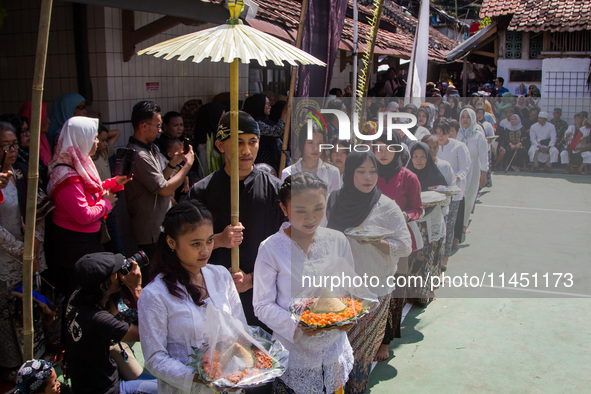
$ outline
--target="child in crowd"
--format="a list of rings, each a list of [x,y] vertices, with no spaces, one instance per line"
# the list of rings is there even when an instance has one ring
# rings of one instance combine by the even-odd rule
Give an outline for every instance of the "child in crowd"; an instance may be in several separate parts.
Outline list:
[[[44,360],[33,359],[24,363],[19,369],[16,382],[17,386],[16,391],[17,394],[32,394],[36,393],[49,394],[62,394],[71,393],[70,388],[57,380],[57,375],[54,369],[50,363]]]
[[[279,231],[261,243],[255,265],[253,306],[257,317],[273,331],[274,335],[290,352],[288,369],[274,384],[274,393],[326,393],[341,392],[353,367],[353,353],[345,332],[351,326],[344,326],[339,329],[314,329],[301,327],[288,309],[295,291],[291,284],[300,283],[302,274],[318,274],[328,262],[340,257],[353,267],[353,259],[349,244],[344,234],[320,226],[326,210],[326,184],[315,174],[305,172],[287,176],[279,192],[282,209],[289,219]]]
[[[168,167],[174,169],[168,178],[171,178],[182,168],[179,163],[177,157],[179,157],[176,152],[182,152],[183,146],[182,142],[177,138],[168,138],[166,144],[166,149],[164,152],[160,152],[159,155],[162,170],[164,171]],[[189,177],[185,175],[180,193],[177,191],[175,198],[178,202],[180,195],[185,195],[190,191]]]
[[[246,321],[238,293],[228,270],[221,266],[207,263],[214,248],[214,234],[211,214],[195,200],[189,200],[176,205],[167,212],[162,225],[163,229],[153,264],[153,272],[156,276],[145,288],[138,303],[139,330],[146,367],[158,380],[158,392],[162,394],[171,393],[214,393],[197,378],[194,368],[188,365],[192,361],[193,347],[202,348],[206,342],[202,328],[205,324],[207,305],[211,304],[217,308],[222,309],[246,324]]]

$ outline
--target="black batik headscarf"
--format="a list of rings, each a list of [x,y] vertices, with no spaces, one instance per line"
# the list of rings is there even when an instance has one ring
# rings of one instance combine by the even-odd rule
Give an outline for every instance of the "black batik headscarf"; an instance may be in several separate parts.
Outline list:
[[[408,169],[417,175],[418,178],[421,185],[421,191],[427,191],[429,187],[441,185],[447,186],[447,182],[437,167],[431,156],[429,147],[426,143],[418,142],[412,146],[410,156],[411,154],[411,159],[408,165]],[[412,156],[417,149],[421,149],[425,152],[427,160],[426,166],[421,171],[415,168],[412,161]]]
[[[360,167],[369,157],[377,168],[378,164],[376,157],[372,152],[352,152],[347,157],[345,164],[345,169],[343,175],[343,186],[341,189],[331,193],[328,200],[327,209],[328,227],[339,231],[343,231],[348,228],[359,226],[366,219],[381,196],[381,192],[376,186],[368,193],[364,193],[357,189],[354,184],[354,176],[355,170]]]
[[[385,179],[386,183],[388,183],[390,179],[397,175],[403,167],[402,160],[402,152],[396,152],[396,153],[392,161],[386,165],[382,165],[378,160],[377,165],[378,175]],[[398,149],[401,144],[401,139],[399,134],[397,130],[394,130],[391,139],[387,139],[387,136],[383,134],[377,141],[385,143],[387,145],[399,145],[396,147],[392,147],[392,149],[400,150]],[[380,149],[386,149],[387,147],[380,146]]]

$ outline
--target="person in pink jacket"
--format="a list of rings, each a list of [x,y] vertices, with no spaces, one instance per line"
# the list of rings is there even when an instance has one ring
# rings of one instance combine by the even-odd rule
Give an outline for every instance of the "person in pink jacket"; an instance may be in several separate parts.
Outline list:
[[[98,119],[76,116],[67,120],[62,129],[56,148],[55,154],[49,166],[50,172],[48,187],[48,194],[54,202],[52,237],[50,246],[53,251],[51,255],[52,265],[57,274],[54,279],[66,296],[70,295],[77,286],[73,268],[77,260],[86,254],[103,251],[100,240],[101,219],[106,217],[117,201],[116,192],[123,190],[123,185],[130,180],[124,176],[119,176],[102,181],[91,157],[95,153],[98,142]]]

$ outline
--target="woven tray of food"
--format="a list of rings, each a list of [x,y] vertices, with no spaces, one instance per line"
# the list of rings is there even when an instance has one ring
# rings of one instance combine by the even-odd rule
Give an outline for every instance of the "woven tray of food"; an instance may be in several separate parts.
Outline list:
[[[435,191],[423,191],[425,192],[421,192],[421,200],[424,208],[432,207],[445,202],[446,200],[446,195]]]
[[[440,185],[436,186],[429,187],[429,190],[444,194],[444,195],[449,196],[453,196],[461,192],[461,188],[455,185],[451,186],[447,186]]]
[[[353,238],[359,241],[370,242],[380,241],[393,234],[392,230],[377,226],[357,226],[359,227],[349,228],[344,231],[345,235]]]

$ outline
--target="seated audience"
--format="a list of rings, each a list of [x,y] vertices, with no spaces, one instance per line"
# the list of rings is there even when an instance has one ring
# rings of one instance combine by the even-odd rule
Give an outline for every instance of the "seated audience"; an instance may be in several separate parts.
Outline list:
[[[555,146],[556,140],[556,131],[554,126],[548,122],[548,113],[543,111],[538,114],[538,122],[532,125],[530,129],[530,138],[531,146],[528,151],[530,160],[534,166],[534,171],[539,171],[539,161],[544,162],[544,168],[545,172],[551,172],[551,164],[558,162],[559,152]]]

